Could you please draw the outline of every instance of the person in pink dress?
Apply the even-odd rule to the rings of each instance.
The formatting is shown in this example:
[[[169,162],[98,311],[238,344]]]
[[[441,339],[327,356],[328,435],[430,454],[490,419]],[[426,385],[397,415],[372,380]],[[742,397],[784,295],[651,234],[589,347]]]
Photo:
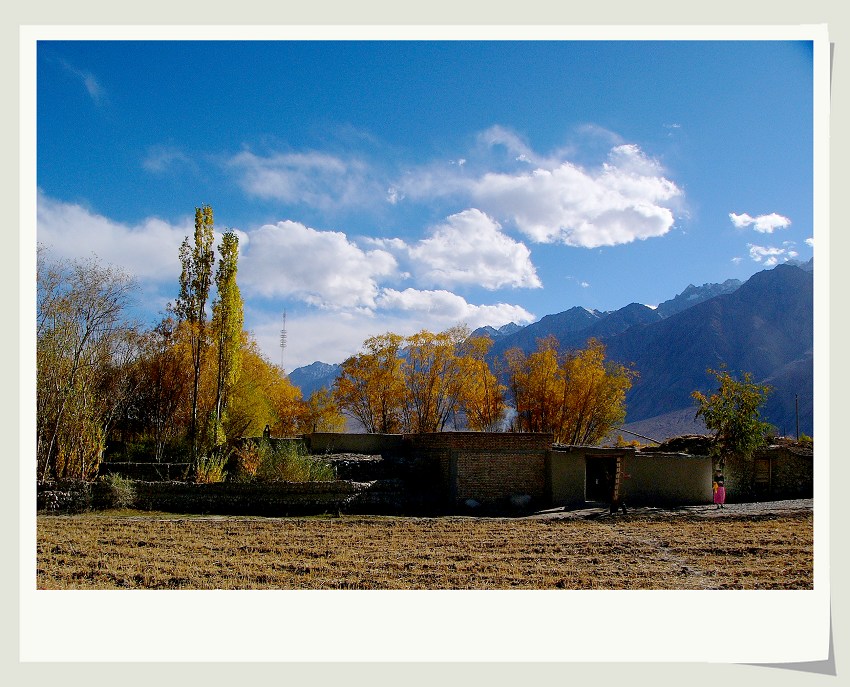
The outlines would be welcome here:
[[[713,484],[714,502],[717,508],[719,509],[724,507],[726,497],[725,482],[722,472],[718,470],[715,475]]]

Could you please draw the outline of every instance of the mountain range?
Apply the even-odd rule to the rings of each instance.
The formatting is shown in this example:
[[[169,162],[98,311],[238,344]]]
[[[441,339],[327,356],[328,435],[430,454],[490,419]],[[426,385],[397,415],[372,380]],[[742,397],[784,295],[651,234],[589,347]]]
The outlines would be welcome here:
[[[528,326],[481,327],[472,336],[487,336],[494,341],[489,358],[491,363],[516,346],[527,352],[535,350],[537,340],[554,334],[562,351],[583,347],[590,337],[605,343],[607,359],[632,367],[639,374],[626,398],[627,417],[623,430],[661,441],[670,436],[702,430],[699,422],[694,422],[695,406],[690,394],[695,390],[713,392],[716,380],[706,372],[724,364],[735,377],[750,371],[754,380],[773,387],[762,416],[782,434],[794,435],[799,419],[799,432],[813,435],[813,260],[806,263],[788,263],[757,273],[744,283],[732,279],[719,284],[689,285],[683,292],[653,308],[636,302],[614,311],[600,311],[577,307],[544,317]],[[340,366],[318,362],[292,371],[288,377],[307,397],[315,389],[331,386]]]

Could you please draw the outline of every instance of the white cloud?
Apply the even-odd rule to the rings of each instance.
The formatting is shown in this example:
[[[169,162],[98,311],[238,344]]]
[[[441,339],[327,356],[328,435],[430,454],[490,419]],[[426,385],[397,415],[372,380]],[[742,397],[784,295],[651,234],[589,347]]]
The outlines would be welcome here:
[[[612,147],[606,162],[598,168],[587,170],[567,160],[547,160],[535,154],[514,134],[498,127],[485,131],[486,142],[506,145],[513,154],[538,165],[529,172],[527,166],[516,172],[487,172],[478,176],[464,175],[448,170],[425,169],[404,178],[399,184],[409,198],[418,199],[455,195],[466,196],[485,213],[502,221],[511,221],[521,231],[535,241],[544,243],[561,242],[568,245],[586,247],[612,246],[666,234],[675,223],[671,206],[682,193],[675,183],[664,177],[660,164],[644,154],[638,146],[626,144]]]
[[[780,248],[778,247],[769,247],[752,244],[748,244],[749,254],[751,258],[756,262],[763,263],[767,267],[771,267],[777,265],[780,261],[784,262],[796,257],[799,254],[791,248],[787,247]]]
[[[76,204],[58,201],[39,192],[37,206],[37,240],[46,245],[55,257],[71,259],[94,254],[102,261],[122,268],[139,279],[160,282],[172,279],[176,285],[180,274],[179,247],[184,238],[193,232],[192,220],[175,225],[153,217],[133,226],[113,221]]]
[[[501,146],[505,148],[512,157],[517,161],[530,163],[536,160],[537,156],[529,146],[522,140],[518,134],[504,127],[495,125],[480,133],[478,137],[480,141],[489,147]]]
[[[371,172],[366,164],[357,160],[345,160],[328,154],[316,152],[275,154],[263,157],[248,151],[244,151],[231,158],[228,165],[239,173],[239,183],[248,194],[266,199],[272,199],[290,203],[304,203],[312,207],[325,208],[341,206],[358,206],[374,198],[386,197],[393,203],[394,193],[392,189],[388,191],[371,178]]]
[[[151,172],[160,173],[178,164],[192,168],[196,168],[197,164],[191,157],[182,151],[176,148],[168,146],[154,146],[149,149],[148,153],[142,162],[143,168]]]
[[[730,220],[736,228],[744,228],[750,226],[756,231],[762,233],[771,233],[777,229],[786,228],[791,225],[791,220],[783,216],[776,213],[761,215],[754,217],[746,213],[739,214],[733,213],[729,213]]]
[[[805,243],[810,247],[814,247],[814,238],[812,237],[805,239]]]
[[[462,322],[473,328],[485,325],[500,326],[511,322],[524,323],[533,321],[536,317],[520,306],[502,303],[491,305],[476,305],[468,303],[464,298],[446,290],[418,290],[410,288],[400,291],[388,288],[383,290],[377,302],[381,310],[390,310],[427,316],[427,321],[432,323],[431,327],[439,328]]]
[[[743,260],[743,258],[741,257],[733,257],[731,260],[732,262],[736,264],[736,265],[741,263]]]
[[[363,251],[340,232],[316,230],[288,220],[272,225],[265,225],[250,233],[250,243],[240,257],[240,282],[247,291],[267,297],[293,298],[318,307],[334,309],[360,308],[373,309],[379,289],[378,278],[394,274],[397,269],[397,262],[391,254],[383,250]]]
[[[449,287],[457,285],[477,285],[492,291],[506,286],[515,287],[538,288],[542,286],[532,262],[529,249],[502,232],[499,224],[478,209],[469,209],[446,218],[446,222],[431,228],[429,237],[410,245],[399,239],[380,240],[372,242],[410,260],[410,270],[418,283],[428,286]]]
[[[329,363],[339,363],[357,352],[366,338],[389,331],[406,336],[425,329],[436,332],[464,322],[473,329],[488,324],[497,327],[510,322],[526,323],[536,319],[521,307],[504,304],[478,306],[467,303],[463,298],[447,292],[417,292],[411,289],[402,292],[385,289],[379,299],[380,311],[335,312],[318,310],[299,313],[287,313],[287,346],[284,353],[284,367],[289,370],[318,361]],[[251,329],[261,348],[273,362],[280,363],[279,335],[280,327],[280,312],[269,315],[249,309],[246,313],[246,326]]]
[[[67,60],[62,59],[58,61],[66,71],[82,83],[89,96],[96,105],[100,105],[106,103],[106,93],[94,74],[88,71],[80,69],[68,62]]]

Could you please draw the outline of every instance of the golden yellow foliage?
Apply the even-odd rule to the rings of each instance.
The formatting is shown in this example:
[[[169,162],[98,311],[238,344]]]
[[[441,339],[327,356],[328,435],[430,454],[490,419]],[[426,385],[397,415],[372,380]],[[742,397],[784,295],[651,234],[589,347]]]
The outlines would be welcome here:
[[[556,443],[591,444],[601,439],[611,427],[622,421],[625,416],[625,395],[637,373],[625,367],[605,361],[605,346],[592,338],[584,350],[560,355],[556,339],[551,336],[538,342],[537,352],[527,355],[518,349],[512,349],[506,353],[510,390],[514,400],[517,413],[515,423],[518,431],[541,432],[553,432]]]

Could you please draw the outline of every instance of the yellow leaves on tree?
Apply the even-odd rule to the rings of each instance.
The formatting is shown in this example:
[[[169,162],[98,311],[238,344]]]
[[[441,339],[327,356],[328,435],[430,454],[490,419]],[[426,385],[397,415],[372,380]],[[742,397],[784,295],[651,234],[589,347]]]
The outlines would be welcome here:
[[[239,378],[230,391],[230,399],[225,427],[227,435],[233,437],[260,436],[267,424],[274,436],[289,436],[299,432],[303,424],[305,412],[300,390],[291,383],[280,368],[269,363],[259,351],[256,342],[251,340],[246,343],[242,353]]]
[[[557,340],[551,336],[539,341],[536,352],[527,355],[518,349],[511,349],[506,355],[509,388],[516,407],[515,427],[518,431],[537,432],[553,432],[556,443],[592,444],[600,440],[610,428],[625,418],[625,394],[630,388],[636,373],[623,366],[605,361],[605,346],[591,338],[586,349],[566,354],[559,354]]]
[[[488,339],[470,339],[467,327],[455,327],[444,332],[434,333],[424,330],[405,338],[391,333],[367,339],[362,352],[345,361],[334,388],[334,398],[340,409],[359,421],[366,431],[383,433],[402,432],[421,433],[443,431],[450,421],[457,427],[459,414],[465,414],[467,427],[477,430],[495,429],[501,421],[504,410],[504,387],[499,385],[484,358],[492,342]]]
[[[404,385],[399,354],[403,338],[397,334],[388,333],[368,338],[364,343],[362,352],[345,360],[334,386],[334,398],[339,407],[361,423],[365,431],[372,433],[394,433],[402,430],[401,406],[404,393]]]

